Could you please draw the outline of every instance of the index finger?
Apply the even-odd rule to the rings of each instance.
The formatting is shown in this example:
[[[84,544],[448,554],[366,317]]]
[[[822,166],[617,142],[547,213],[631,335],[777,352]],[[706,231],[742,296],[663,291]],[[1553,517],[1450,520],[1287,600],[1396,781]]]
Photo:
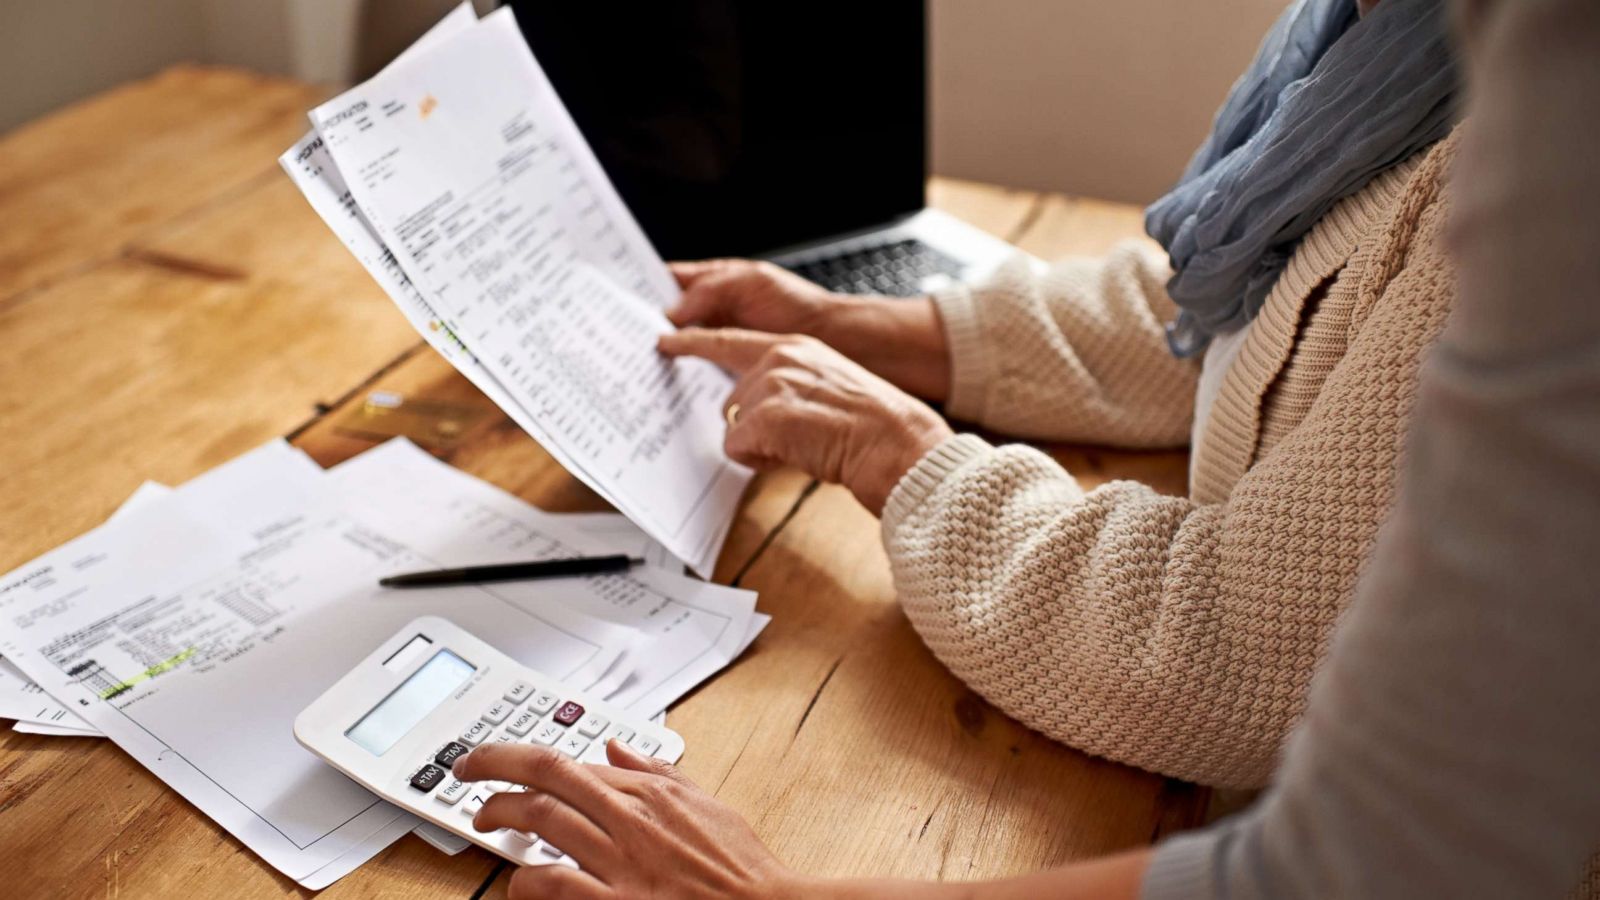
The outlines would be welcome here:
[[[657,349],[669,356],[691,356],[706,359],[735,374],[742,374],[756,365],[769,350],[785,340],[785,336],[733,328],[708,329],[690,327],[660,336]]]
[[[622,813],[622,803],[615,791],[596,777],[584,766],[554,749],[524,744],[495,743],[481,746],[456,761],[452,773],[463,781],[505,781],[525,785],[531,789],[548,793],[574,808],[605,829]]]
[[[712,259],[708,260],[674,261],[667,264],[668,269],[677,282],[680,288],[687,288],[696,280],[703,276],[727,267],[729,260],[721,259]]]

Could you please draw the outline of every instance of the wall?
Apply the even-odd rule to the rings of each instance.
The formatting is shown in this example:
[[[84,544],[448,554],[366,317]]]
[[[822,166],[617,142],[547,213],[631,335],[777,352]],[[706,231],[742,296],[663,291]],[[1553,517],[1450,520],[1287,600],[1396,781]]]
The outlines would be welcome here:
[[[1143,203],[1165,192],[1209,128],[1211,116],[1287,0],[931,0],[932,165],[940,174]]]
[[[932,165],[940,174],[1138,202],[1155,198],[1170,184],[1209,125],[1210,116],[1285,0],[931,0]],[[182,60],[226,63],[322,81],[344,81],[374,69],[453,5],[453,0],[0,0],[6,9],[0,44],[0,131],[68,102]]]

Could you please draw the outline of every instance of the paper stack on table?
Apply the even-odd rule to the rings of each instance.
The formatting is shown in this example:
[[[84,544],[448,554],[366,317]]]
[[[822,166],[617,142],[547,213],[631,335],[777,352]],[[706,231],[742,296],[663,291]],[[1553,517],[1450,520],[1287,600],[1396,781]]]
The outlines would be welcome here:
[[[429,343],[568,469],[699,574],[709,577],[750,472],[727,459],[721,448],[721,405],[732,386],[727,374],[698,359],[666,360],[654,350],[657,337],[673,329],[663,312],[679,295],[674,280],[614,189],[523,40],[509,8],[477,21],[465,2],[375,78],[310,111],[316,128],[279,160],[308,200]]]
[[[740,654],[768,620],[754,611],[755,595],[647,565],[619,575],[405,591],[378,589],[377,578],[395,572],[488,562],[644,551],[648,539],[614,517],[550,515],[438,461],[399,438],[326,472],[283,441],[273,442],[176,489],[146,488],[106,524],[0,579],[0,715],[17,714],[20,729],[106,735],[279,870],[312,888],[328,885],[419,824],[416,819],[378,800],[295,743],[291,725],[297,713],[398,628],[424,613],[447,617],[522,662],[652,716]]]

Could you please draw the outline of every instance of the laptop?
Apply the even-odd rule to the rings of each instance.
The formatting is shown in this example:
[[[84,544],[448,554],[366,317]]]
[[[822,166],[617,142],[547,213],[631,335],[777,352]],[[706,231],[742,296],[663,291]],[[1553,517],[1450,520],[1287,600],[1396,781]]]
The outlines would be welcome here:
[[[529,44],[620,193],[661,255],[669,260],[737,256],[771,259],[834,291],[911,296],[921,294],[950,279],[972,279],[1016,250],[1010,244],[925,205],[927,170],[927,26],[924,0],[648,0],[619,4],[514,0],[515,13]]]

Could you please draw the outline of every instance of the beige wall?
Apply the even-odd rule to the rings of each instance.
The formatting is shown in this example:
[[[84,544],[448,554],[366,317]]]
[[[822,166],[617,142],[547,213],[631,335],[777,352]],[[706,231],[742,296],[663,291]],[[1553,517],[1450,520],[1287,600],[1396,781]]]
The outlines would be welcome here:
[[[1287,0],[931,0],[932,165],[941,174],[1144,203],[1160,195],[1171,184],[1208,128],[1212,114]]]
[[[931,0],[932,164],[940,174],[1140,202],[1156,197],[1173,179],[1208,126],[1211,114],[1285,0]],[[342,81],[390,56],[452,5],[453,0],[0,0],[5,16],[0,39],[0,131],[78,98],[182,60],[228,63],[318,80]],[[357,47],[359,30],[371,46]]]

